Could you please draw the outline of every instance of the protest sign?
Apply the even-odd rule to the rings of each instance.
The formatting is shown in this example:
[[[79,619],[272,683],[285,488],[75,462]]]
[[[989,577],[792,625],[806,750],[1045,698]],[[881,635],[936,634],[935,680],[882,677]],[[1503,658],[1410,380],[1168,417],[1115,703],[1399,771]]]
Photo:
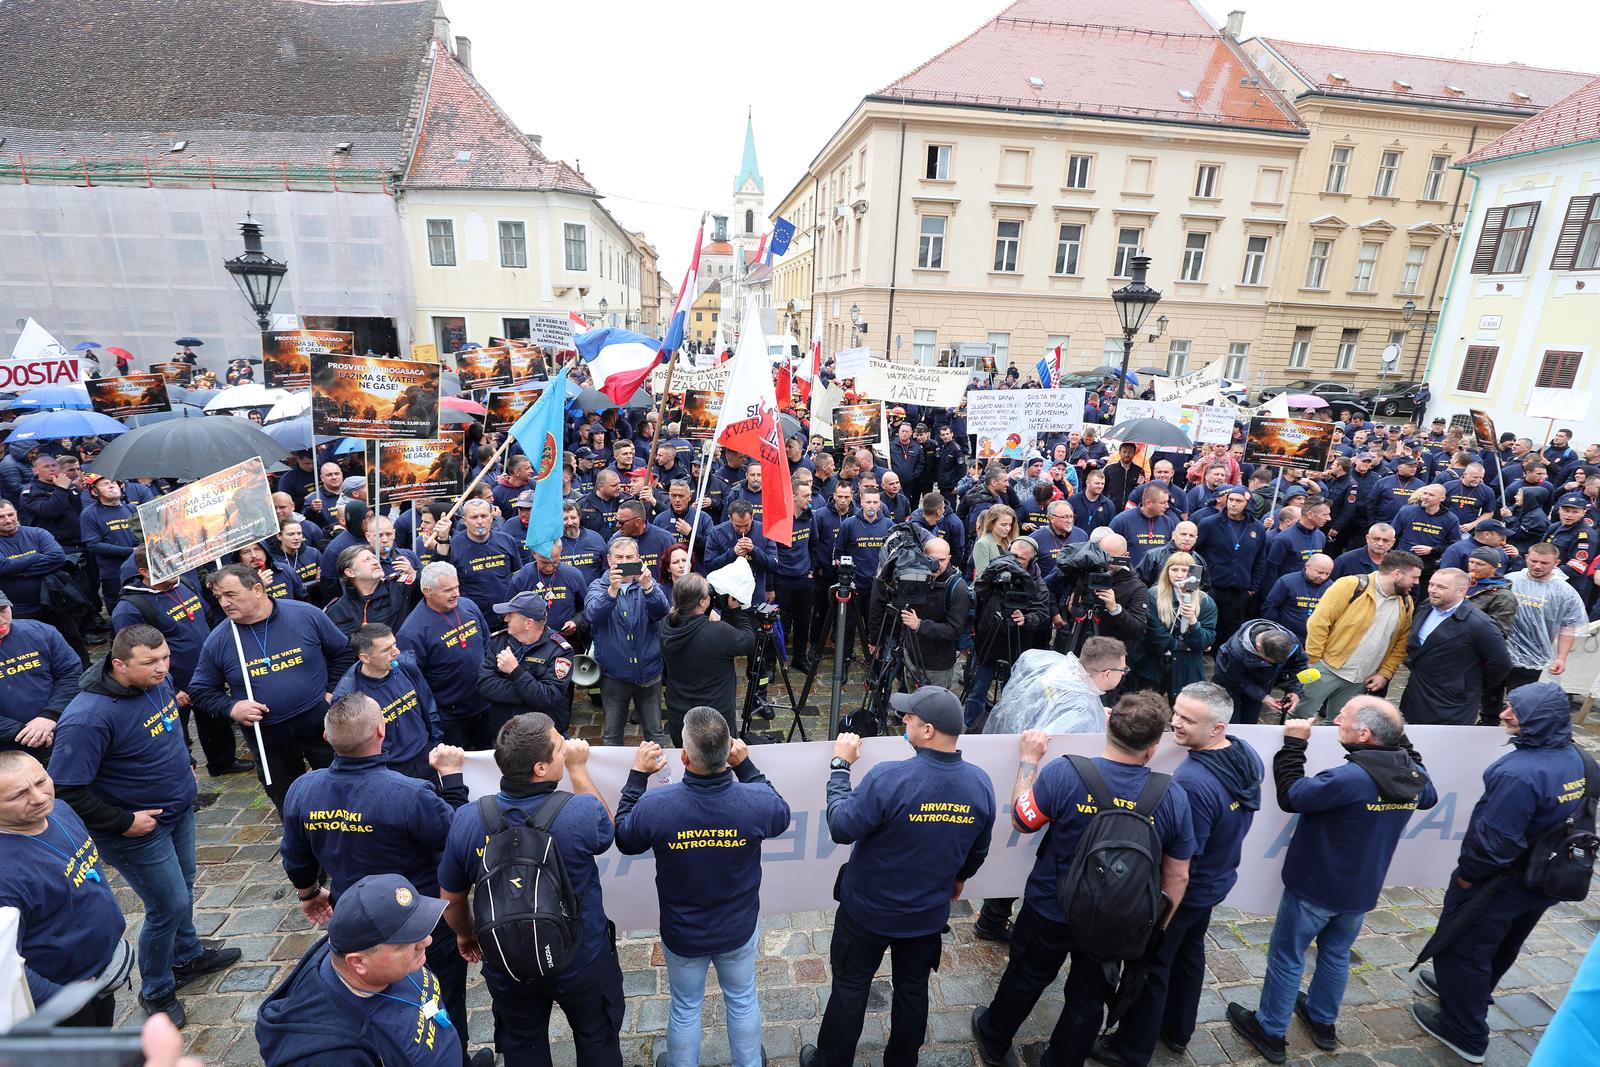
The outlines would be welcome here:
[[[124,376],[89,380],[85,384],[93,410],[109,417],[120,418],[172,410],[166,379],[159,373],[143,373]]]
[[[370,497],[395,504],[411,501],[456,497],[462,493],[464,486],[463,450],[460,442],[452,437],[430,440],[385,441],[378,443],[379,459],[377,466],[378,486],[369,488]]]
[[[510,385],[520,385],[538,379],[549,378],[549,369],[544,350],[536,346],[512,347],[510,355],[511,363],[511,378]]]
[[[491,391],[486,398],[486,411],[484,427],[486,433],[505,432],[537,400],[544,390],[543,386],[524,388],[510,388]]]
[[[766,746],[760,756],[761,770],[792,808],[788,830],[763,842],[762,916],[836,908],[832,892],[839,866],[850,857],[850,847],[833,842],[827,825],[826,768],[833,754],[833,742],[818,741]],[[1442,887],[1451,879],[1469,815],[1482,793],[1482,771],[1505,751],[1501,731],[1413,725],[1406,733],[1424,757],[1440,798],[1433,808],[1413,813],[1387,871],[1386,886]],[[1011,735],[968,735],[961,738],[962,759],[981,770],[994,787],[996,819],[986,862],[964,886],[963,896],[972,900],[1020,895],[1039,850],[1039,836],[1016,832],[1007,815],[1018,762],[1018,739]],[[1268,787],[1243,843],[1239,876],[1225,903],[1248,913],[1270,916],[1276,912],[1282,889],[1281,873],[1295,817],[1278,807],[1276,791]],[[596,857],[609,918],[624,931],[659,927],[656,863],[651,856],[625,857],[614,848]],[[619,747],[594,747],[588,767],[601,796],[617,797],[626,782],[636,751]],[[857,782],[876,765],[907,759],[904,741],[889,737],[865,739],[853,771]],[[501,778],[490,751],[469,753],[463,775],[472,798],[494,794]],[[1249,743],[1269,768],[1284,739],[1280,726],[1234,724],[1227,732]],[[1340,764],[1344,757],[1334,730],[1313,729],[1307,752],[1308,774]],[[1052,737],[1047,760],[1066,754],[1099,755],[1105,743],[1103,734],[1069,734]],[[1171,774],[1187,755],[1167,735],[1149,767]],[[678,754],[669,751],[663,769],[650,777],[650,789],[682,779],[684,772]]]
[[[257,457],[212,474],[139,506],[138,515],[149,560],[150,581],[157,584],[277,534],[278,525],[264,466]]]
[[[1026,428],[1020,391],[1006,390],[969,390],[966,395],[968,433],[976,437],[978,458],[1021,458]]]
[[[1469,414],[1477,443],[1480,448],[1495,448],[1499,447],[1494,421],[1487,411],[1479,409],[1469,409]]]
[[[1190,432],[1191,439],[1199,443],[1209,444],[1216,443],[1226,443],[1231,441],[1237,410],[1230,405],[1201,405],[1197,407],[1184,409],[1195,413],[1193,428]]]
[[[1021,399],[1022,415],[1031,434],[1055,433],[1082,429],[1085,390],[1081,388],[1063,388],[1059,389],[1026,389],[1017,391]]]
[[[169,385],[189,385],[194,373],[194,367],[186,363],[174,362],[160,362],[149,364],[150,371],[161,375]]]
[[[373,357],[312,353],[312,430],[318,436],[341,436],[371,439],[431,439],[439,437],[438,407],[441,369],[438,364]]]
[[[712,439],[720,414],[724,396],[722,391],[698,389],[687,389],[680,428],[680,437],[692,441],[708,441]]]
[[[686,367],[680,363],[674,370],[672,377],[672,394],[681,396],[689,389],[724,391],[729,378],[731,363],[721,363],[709,367],[696,369]],[[665,389],[668,367],[664,362],[653,369],[649,380],[651,392],[660,397]]]
[[[514,372],[511,348],[502,346],[458,351],[455,355],[459,380],[463,392],[505,387],[513,383]]]
[[[856,391],[864,396],[894,404],[903,403],[949,408],[957,406],[970,380],[970,373],[962,368],[941,368],[899,363],[872,357],[856,381]]]
[[[434,343],[421,343],[412,345],[411,358],[415,361],[438,361],[438,346]]]
[[[865,445],[872,447],[880,444],[884,431],[884,406],[879,400],[869,403],[838,406],[834,408],[832,420],[833,439],[835,444],[843,446]]]
[[[31,388],[48,385],[72,384],[81,380],[81,364],[78,356],[66,357],[45,357],[14,359],[0,361],[0,392],[18,392]]]
[[[1309,420],[1257,416],[1250,421],[1244,462],[1270,466],[1320,470],[1327,466],[1333,427],[1331,423]]]
[[[264,381],[267,386],[286,389],[303,389],[309,387],[311,374],[310,355],[314,353],[349,355],[354,351],[354,333],[349,331],[301,330],[268,331],[262,334],[262,346]]]
[[[534,315],[530,319],[530,340],[535,344],[553,350],[574,349],[573,322],[569,316]]]
[[[1119,425],[1137,420],[1151,418],[1175,424],[1181,419],[1182,406],[1175,403],[1163,403],[1125,398],[1117,402],[1115,423]]]
[[[871,350],[865,347],[858,347],[843,350],[835,354],[835,376],[840,379],[854,379],[866,372],[871,361]]]
[[[1196,405],[1221,398],[1221,384],[1223,377],[1224,361],[1219,359],[1201,370],[1171,378],[1153,376],[1153,387],[1156,401],[1164,403],[1176,402],[1185,405]]]
[[[835,383],[824,387],[820,378],[813,380],[810,409],[810,432],[812,436],[822,438],[828,442],[832,442],[832,411],[843,399],[842,391]]]

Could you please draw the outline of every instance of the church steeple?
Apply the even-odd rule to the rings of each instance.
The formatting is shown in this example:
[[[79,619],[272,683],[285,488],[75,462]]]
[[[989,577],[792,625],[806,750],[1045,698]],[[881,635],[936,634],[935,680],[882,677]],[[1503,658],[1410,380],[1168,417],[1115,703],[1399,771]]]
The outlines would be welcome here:
[[[760,175],[757,162],[752,116],[747,109],[747,127],[744,142],[741,169],[735,181],[733,192],[737,194],[744,190],[747,182],[753,182],[755,191],[764,195],[764,182]]]

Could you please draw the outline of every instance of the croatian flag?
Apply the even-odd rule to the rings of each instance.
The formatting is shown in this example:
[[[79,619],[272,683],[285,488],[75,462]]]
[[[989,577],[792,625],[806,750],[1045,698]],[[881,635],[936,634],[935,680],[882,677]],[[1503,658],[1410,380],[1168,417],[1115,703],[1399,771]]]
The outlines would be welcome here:
[[[581,358],[587,363],[596,388],[619,406],[626,404],[647,378],[657,364],[661,346],[655,339],[625,329],[606,327],[575,335],[574,343]]]
[[[1036,363],[1036,367],[1041,387],[1048,389],[1053,388],[1055,379],[1053,375],[1052,361],[1048,355],[1042,358]]]
[[[682,344],[686,329],[688,312],[696,296],[696,282],[702,243],[704,224],[703,220],[697,233],[694,251],[675,304],[660,351],[666,355],[676,352]]]
[[[795,514],[788,467],[771,364],[756,302],[752,297],[745,308],[737,349],[734,355],[713,440],[716,444],[754,459],[763,464],[763,533],[772,540],[790,547]]]
[[[575,311],[569,310],[568,314],[569,320],[572,325],[575,333],[581,330],[587,330],[591,328],[591,323]]]

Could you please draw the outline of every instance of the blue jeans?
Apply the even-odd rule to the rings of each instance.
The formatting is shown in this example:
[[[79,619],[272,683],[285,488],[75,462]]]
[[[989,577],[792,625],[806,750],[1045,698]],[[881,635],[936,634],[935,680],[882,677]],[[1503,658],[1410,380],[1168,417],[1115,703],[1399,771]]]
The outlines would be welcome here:
[[[997,667],[976,663],[972,683],[965,705],[964,721],[966,726],[971,727],[985,710],[987,703],[988,693],[997,672]]]
[[[671,998],[667,1031],[667,1063],[672,1067],[696,1067],[700,1063],[702,1010],[708,967],[714,963],[724,999],[732,1067],[759,1067],[762,1062],[761,1043],[761,1016],[756,991],[755,968],[760,932],[758,928],[743,946],[721,955],[692,957],[678,955],[663,945]]]
[[[1360,931],[1365,912],[1338,912],[1315,905],[1284,889],[1268,949],[1267,968],[1256,1016],[1265,1033],[1281,1038],[1286,1032],[1300,989],[1306,951],[1314,939],[1319,949],[1315,971],[1307,995],[1309,1017],[1319,1025],[1334,1025],[1349,976],[1350,950]]]
[[[204,951],[193,924],[193,887],[196,875],[194,811],[192,807],[174,821],[159,823],[151,833],[137,837],[96,835],[95,841],[102,855],[125,878],[145,906],[145,918],[138,938],[138,956],[141,978],[140,996],[150,1001],[172,993],[176,986],[173,965],[195,961]]]

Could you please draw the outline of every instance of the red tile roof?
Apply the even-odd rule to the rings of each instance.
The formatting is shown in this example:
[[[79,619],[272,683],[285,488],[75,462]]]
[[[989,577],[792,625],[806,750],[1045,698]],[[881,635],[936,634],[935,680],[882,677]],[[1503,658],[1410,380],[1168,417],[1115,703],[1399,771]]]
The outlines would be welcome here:
[[[702,255],[707,255],[732,256],[734,252],[733,246],[728,241],[713,241],[703,246],[702,251]]]
[[[1493,63],[1347,48],[1260,38],[1318,93],[1487,108],[1514,114],[1533,114],[1590,81],[1595,75],[1506,63]]]
[[[435,188],[475,188],[553,190],[595,197],[599,192],[580,174],[563,162],[548,160],[446,48],[437,49],[431,84],[428,89],[421,135],[405,179],[407,185]]]
[[[1504,134],[1457,161],[1458,166],[1476,164],[1510,156],[1565,147],[1583,142],[1600,140],[1600,78],[1597,78]]]
[[[873,98],[983,107],[1000,107],[1054,113],[1076,113],[1211,126],[1241,126],[1271,131],[1298,132],[1304,129],[1297,116],[1270,91],[1240,86],[1240,80],[1257,73],[1187,0],[1124,0],[1114,7],[1095,0],[1019,0],[986,24],[879,92]]]

